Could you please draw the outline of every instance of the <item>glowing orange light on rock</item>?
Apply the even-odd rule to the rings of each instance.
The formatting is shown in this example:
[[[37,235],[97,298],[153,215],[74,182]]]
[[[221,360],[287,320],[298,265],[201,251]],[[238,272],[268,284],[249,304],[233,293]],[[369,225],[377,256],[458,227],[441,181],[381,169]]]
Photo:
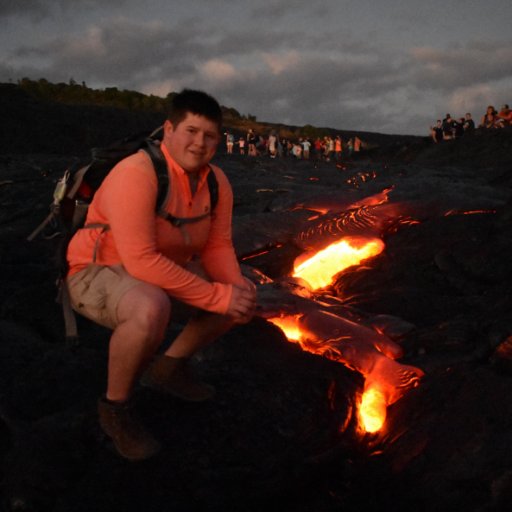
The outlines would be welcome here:
[[[379,431],[385,422],[387,409],[386,399],[384,393],[375,388],[369,388],[363,393],[359,407],[359,418],[361,427],[368,433],[374,433]]]
[[[293,276],[301,278],[308,282],[313,290],[325,287],[331,283],[334,276],[341,271],[351,266],[359,264],[363,260],[378,255],[385,247],[384,243],[378,238],[346,237],[340,241],[332,244],[310,257],[310,258],[295,265]]]
[[[340,363],[360,373],[365,378],[366,384],[358,408],[359,425],[362,430],[369,433],[378,432],[385,424],[387,407],[396,401],[409,389],[417,386],[423,374],[422,370],[393,361],[399,354],[389,353],[392,342],[381,333],[325,311],[316,311],[303,314],[285,315],[268,319],[283,331],[288,340],[298,344],[305,351],[319,355]],[[293,277],[305,280],[314,291],[329,285],[336,274],[382,252],[385,246],[381,238],[360,237],[346,237],[311,256],[306,254],[295,261]]]
[[[360,427],[367,433],[375,433],[381,429],[386,419],[386,414],[387,402],[385,394],[373,386],[364,391],[358,409]],[[320,341],[311,339],[307,332],[302,330],[300,324],[300,319],[301,315],[283,315],[283,316],[267,319],[272,323],[281,329],[289,341],[299,344],[304,351],[310,352],[319,355],[325,356],[325,351],[329,349]],[[343,364],[342,357],[332,357],[336,355],[331,353],[327,357]]]
[[[465,215],[484,214],[495,214],[496,210],[492,209],[486,210],[481,209],[475,210],[465,210],[451,209],[444,214],[444,216],[457,215],[461,215],[461,214]]]
[[[300,341],[303,337],[301,330],[298,324],[298,315],[296,316],[286,316],[276,317],[267,319],[272,323],[281,329],[285,335],[288,340],[296,342]]]

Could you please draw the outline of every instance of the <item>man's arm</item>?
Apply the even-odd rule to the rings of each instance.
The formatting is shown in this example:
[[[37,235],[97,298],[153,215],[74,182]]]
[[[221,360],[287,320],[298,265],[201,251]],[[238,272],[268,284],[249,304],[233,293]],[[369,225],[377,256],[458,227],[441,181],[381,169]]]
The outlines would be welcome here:
[[[169,294],[193,306],[216,313],[225,314],[229,308],[232,292],[231,284],[218,282],[209,282],[188,271],[160,252],[157,247],[155,208],[155,201],[157,186],[155,174],[148,161],[141,164],[140,158],[124,162],[122,172],[118,172],[105,194],[104,203],[112,235],[121,260],[127,271],[136,278],[160,287]]]
[[[240,269],[232,241],[232,218],[233,196],[232,189],[227,178],[221,170],[217,168],[216,173],[219,189],[219,200],[212,217],[208,240],[201,254],[201,262],[205,270],[212,280],[221,282],[234,284],[238,286],[245,287],[246,285]]]

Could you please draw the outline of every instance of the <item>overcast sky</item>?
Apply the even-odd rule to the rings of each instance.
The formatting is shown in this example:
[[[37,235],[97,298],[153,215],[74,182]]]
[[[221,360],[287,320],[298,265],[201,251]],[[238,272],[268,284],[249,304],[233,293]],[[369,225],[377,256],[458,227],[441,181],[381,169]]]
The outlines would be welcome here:
[[[433,121],[448,112],[458,117],[469,111],[479,120],[488,104],[512,103],[512,2],[508,0],[250,0],[9,0],[0,0],[0,82],[44,78],[52,82],[67,82],[71,79],[94,88],[115,87],[163,96],[186,87],[202,89],[214,95],[223,105],[235,108],[241,113],[256,115],[258,120],[300,125],[308,124],[351,130],[365,130],[386,133],[425,135]]]

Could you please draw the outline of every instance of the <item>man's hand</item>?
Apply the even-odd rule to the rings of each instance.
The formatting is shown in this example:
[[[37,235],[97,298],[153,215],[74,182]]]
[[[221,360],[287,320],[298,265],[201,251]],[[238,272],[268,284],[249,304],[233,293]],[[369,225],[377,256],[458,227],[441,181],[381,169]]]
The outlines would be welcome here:
[[[249,322],[253,317],[256,307],[256,286],[249,280],[244,278],[245,282],[242,286],[233,285],[233,290],[230,303],[228,308],[227,315],[233,318],[234,322],[238,324],[243,324]]]

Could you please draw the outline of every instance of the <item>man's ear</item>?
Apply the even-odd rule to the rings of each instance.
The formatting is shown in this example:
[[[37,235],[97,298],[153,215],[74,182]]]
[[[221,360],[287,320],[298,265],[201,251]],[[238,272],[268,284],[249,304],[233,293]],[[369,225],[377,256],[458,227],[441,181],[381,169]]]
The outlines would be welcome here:
[[[164,135],[166,134],[170,134],[174,131],[174,127],[171,121],[170,120],[166,120],[164,123]]]

